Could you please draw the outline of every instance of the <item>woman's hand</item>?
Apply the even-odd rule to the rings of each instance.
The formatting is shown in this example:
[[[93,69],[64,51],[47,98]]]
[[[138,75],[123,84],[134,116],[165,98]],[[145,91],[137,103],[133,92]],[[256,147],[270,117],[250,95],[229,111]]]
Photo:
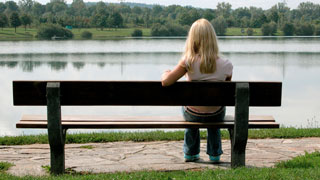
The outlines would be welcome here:
[[[186,72],[185,68],[181,67],[179,64],[171,71],[172,70],[167,70],[163,73],[161,78],[162,86],[168,86],[173,84],[174,83],[183,76]]]

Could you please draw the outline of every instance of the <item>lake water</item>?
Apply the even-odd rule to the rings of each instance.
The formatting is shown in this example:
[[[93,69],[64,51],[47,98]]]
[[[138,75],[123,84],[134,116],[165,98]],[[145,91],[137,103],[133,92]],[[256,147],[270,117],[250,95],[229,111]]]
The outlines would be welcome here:
[[[14,107],[12,100],[12,80],[159,80],[163,71],[174,67],[178,61],[183,50],[185,39],[181,38],[159,39],[146,39],[129,39],[93,41],[0,41],[0,135],[38,134],[47,131],[39,130],[16,129],[15,124],[23,114],[46,114],[46,107]],[[221,37],[219,41],[220,48],[225,58],[229,59],[234,64],[233,81],[283,81],[282,106],[273,108],[250,108],[250,114],[272,114],[281,125],[288,126],[313,128],[320,126],[320,37],[286,37],[270,38],[256,37],[252,38],[240,37],[225,38]],[[110,115],[180,115],[180,107],[62,107],[62,114],[87,114]],[[227,107],[227,114],[233,114],[235,108]]]

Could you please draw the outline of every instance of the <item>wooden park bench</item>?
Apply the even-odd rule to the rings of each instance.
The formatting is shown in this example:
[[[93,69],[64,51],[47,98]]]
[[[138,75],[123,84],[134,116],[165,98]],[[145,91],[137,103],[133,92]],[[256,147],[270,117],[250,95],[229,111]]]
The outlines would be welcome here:
[[[64,148],[67,129],[135,129],[146,128],[150,129],[155,128],[206,128],[210,127],[225,128],[229,130],[231,142],[231,167],[245,166],[245,152],[248,135],[248,128],[279,128],[279,125],[272,116],[249,116],[249,106],[281,106],[281,96],[282,82],[178,82],[171,86],[167,87],[162,87],[161,82],[133,81],[20,81],[13,81],[13,93],[14,105],[21,106],[47,106],[47,115],[24,115],[20,121],[16,124],[16,128],[48,128],[48,137],[50,146],[51,172],[55,174],[63,173],[65,169],[65,157]],[[181,116],[133,116],[61,116],[61,106],[183,106],[186,105],[219,106],[235,106],[235,116],[227,115],[224,122],[207,123],[185,122]]]

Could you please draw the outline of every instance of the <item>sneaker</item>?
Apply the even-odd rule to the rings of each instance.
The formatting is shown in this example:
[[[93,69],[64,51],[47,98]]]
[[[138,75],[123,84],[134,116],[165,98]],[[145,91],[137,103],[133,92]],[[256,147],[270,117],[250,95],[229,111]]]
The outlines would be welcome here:
[[[193,155],[185,155],[187,154],[184,155],[185,161],[186,162],[194,162],[200,159],[200,158],[199,154]]]
[[[211,162],[215,163],[219,163],[220,161],[220,155],[218,156],[211,156],[210,154],[209,158]]]

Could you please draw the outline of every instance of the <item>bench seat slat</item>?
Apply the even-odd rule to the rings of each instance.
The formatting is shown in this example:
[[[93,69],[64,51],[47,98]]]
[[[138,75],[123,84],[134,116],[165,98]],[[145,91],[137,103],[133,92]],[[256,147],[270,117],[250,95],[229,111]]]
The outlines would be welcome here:
[[[141,128],[190,128],[194,127],[201,128],[213,127],[226,128],[230,128],[234,126],[233,122],[206,123],[185,122],[62,122],[62,127],[68,129],[101,129],[116,128],[120,129]],[[47,128],[47,123],[45,122],[24,121],[17,124],[17,128]],[[249,128],[279,128],[279,124],[272,122],[249,122]]]
[[[107,122],[109,121],[104,122],[82,121],[74,122],[66,121],[62,121],[62,127],[66,129],[101,129],[116,128],[120,129],[141,128],[189,128],[193,127],[202,128],[213,127],[226,128],[230,128],[234,126],[234,122],[225,122],[207,123],[189,122],[181,121],[171,122],[155,121],[135,122],[131,121],[113,122]],[[47,121],[21,121],[16,124],[17,128],[47,128]],[[279,128],[279,124],[274,122],[249,122],[249,128]]]
[[[185,121],[182,116],[108,116],[86,115],[65,115],[63,116],[62,117],[62,121],[67,122],[80,122],[84,121],[97,122],[121,122],[125,121],[136,122],[157,121],[166,122],[173,122],[179,121],[177,122]],[[249,117],[249,121],[252,122],[275,122],[275,120],[273,116],[261,115],[250,115]],[[43,115],[23,115],[21,119],[21,121],[47,121],[47,116]],[[223,121],[227,122],[231,121],[232,123],[234,120],[234,116],[230,115],[226,115],[225,120]]]

